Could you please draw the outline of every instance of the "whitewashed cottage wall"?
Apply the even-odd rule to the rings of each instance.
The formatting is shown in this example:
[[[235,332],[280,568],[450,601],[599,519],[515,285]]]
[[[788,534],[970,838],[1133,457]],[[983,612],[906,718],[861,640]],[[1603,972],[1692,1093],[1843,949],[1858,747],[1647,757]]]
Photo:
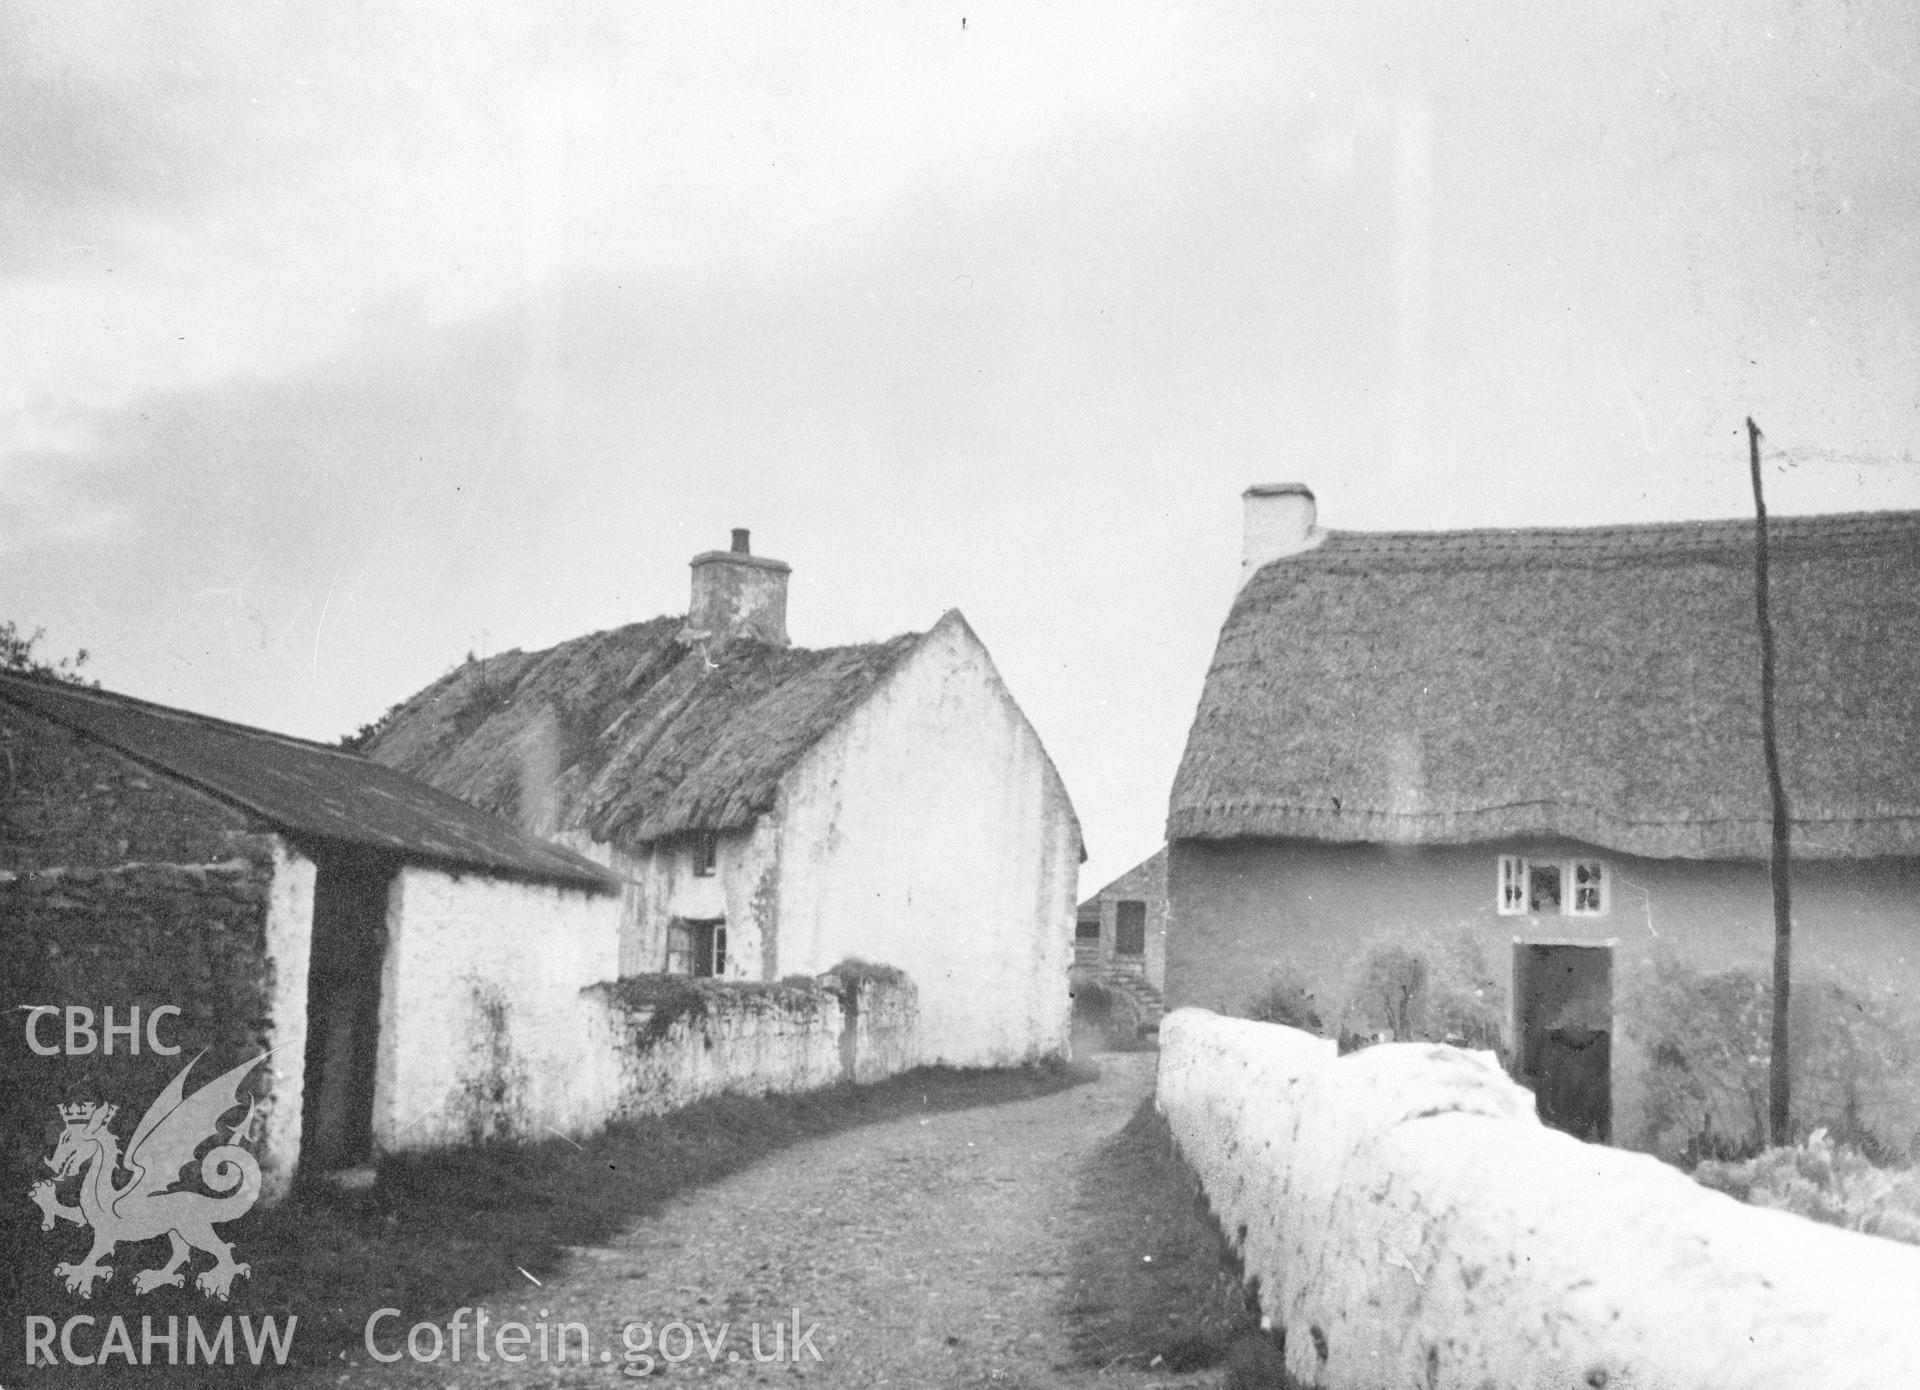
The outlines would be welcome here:
[[[919,990],[921,1061],[996,1066],[1058,1053],[1066,1047],[1070,1009],[1067,980],[1080,848],[1078,828],[1067,795],[1040,741],[1007,692],[984,648],[956,613],[948,615],[879,687],[787,773],[775,813],[779,828],[777,919],[760,925],[774,936],[779,973],[817,973],[852,955],[906,971]]]

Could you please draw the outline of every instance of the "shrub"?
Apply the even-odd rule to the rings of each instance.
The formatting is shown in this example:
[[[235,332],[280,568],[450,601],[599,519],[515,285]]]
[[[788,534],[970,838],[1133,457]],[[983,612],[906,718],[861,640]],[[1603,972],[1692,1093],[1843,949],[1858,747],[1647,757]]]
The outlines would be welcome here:
[[[1648,960],[1636,976],[1634,996],[1622,1011],[1623,1031],[1649,1058],[1644,1077],[1645,1147],[1686,1161],[1749,1157],[1763,1147],[1767,1132],[1772,1002],[1771,979],[1746,966],[1708,973],[1669,953]],[[1872,992],[1825,972],[1803,969],[1795,981],[1791,1012],[1793,1117],[1800,1132],[1823,1126],[1838,1142],[1871,1158],[1886,1160],[1907,1155],[1917,1116],[1911,1069],[1920,1050],[1911,1018]]]
[[[89,682],[78,670],[89,661],[89,652],[83,648],[70,657],[47,660],[39,652],[38,645],[44,637],[44,630],[39,628],[27,633],[14,620],[0,620],[0,671],[45,680],[98,687],[98,681]]]
[[[1430,1041],[1477,1049],[1499,1050],[1506,993],[1487,966],[1478,942],[1466,931],[1448,937],[1413,929],[1378,936],[1360,957],[1351,977],[1339,1027],[1343,1051],[1370,1041]]]
[[[1313,994],[1294,976],[1284,973],[1275,973],[1263,988],[1248,1000],[1241,1011],[1243,1017],[1256,1021],[1280,1024],[1316,1034],[1323,1033],[1323,1022]]]
[[[1752,1204],[1785,1210],[1823,1223],[1920,1245],[1920,1174],[1911,1170],[1893,1171],[1875,1165],[1859,1149],[1836,1141],[1821,1127],[1795,1145],[1773,1148],[1739,1162],[1707,1160],[1694,1169],[1694,1177],[1703,1184]]]
[[[863,983],[894,985],[905,984],[909,980],[905,972],[888,964],[871,962],[859,957],[850,956],[843,959],[820,978],[835,977],[847,985],[857,986]]]

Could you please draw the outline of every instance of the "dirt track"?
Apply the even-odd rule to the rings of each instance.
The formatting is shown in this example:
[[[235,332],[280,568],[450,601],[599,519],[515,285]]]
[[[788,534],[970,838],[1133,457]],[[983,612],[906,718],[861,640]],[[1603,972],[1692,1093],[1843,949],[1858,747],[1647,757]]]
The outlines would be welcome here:
[[[684,1196],[601,1247],[579,1250],[567,1273],[512,1303],[502,1300],[487,1307],[489,1342],[506,1321],[536,1329],[522,1365],[475,1361],[470,1316],[456,1365],[447,1344],[433,1363],[345,1364],[309,1385],[605,1385],[625,1383],[622,1327],[651,1323],[652,1337],[635,1335],[655,1379],[711,1378],[736,1383],[808,1380],[830,1386],[1177,1386],[1193,1390],[1215,1382],[1210,1375],[1172,1377],[1118,1368],[1100,1374],[1074,1366],[1061,1313],[1077,1222],[1075,1177],[1088,1156],[1119,1131],[1152,1083],[1153,1053],[1104,1055],[1100,1081],[1040,1099],[882,1123],[796,1147],[735,1177]],[[576,1333],[565,1365],[539,1356],[537,1327],[543,1309],[550,1331],[564,1320],[588,1328],[593,1365],[580,1365]],[[388,1354],[404,1349],[414,1313],[382,1322],[375,1341]],[[761,1357],[772,1357],[779,1325],[781,1361],[755,1362],[754,1323]],[[417,1346],[429,1352],[434,1338],[422,1331]]]

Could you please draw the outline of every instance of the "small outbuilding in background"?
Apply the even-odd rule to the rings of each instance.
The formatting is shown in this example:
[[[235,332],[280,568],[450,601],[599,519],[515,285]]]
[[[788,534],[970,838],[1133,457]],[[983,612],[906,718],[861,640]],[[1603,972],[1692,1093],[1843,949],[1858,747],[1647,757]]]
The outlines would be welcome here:
[[[1167,921],[1166,852],[1164,847],[1078,905],[1075,928],[1073,970],[1076,1004],[1089,999],[1104,1003],[1109,1030],[1122,1019],[1139,1035],[1156,1030],[1165,1009],[1163,995]]]

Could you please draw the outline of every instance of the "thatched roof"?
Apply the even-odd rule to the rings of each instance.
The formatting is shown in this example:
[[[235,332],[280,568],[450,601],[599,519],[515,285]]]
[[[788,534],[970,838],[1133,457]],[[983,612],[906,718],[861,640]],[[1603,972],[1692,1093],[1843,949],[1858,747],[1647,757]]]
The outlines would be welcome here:
[[[92,688],[0,674],[0,701],[31,712],[191,785],[303,840],[381,851],[400,859],[610,891],[615,883],[603,869],[563,848],[541,841],[417,779],[345,750]]]
[[[912,633],[875,644],[808,650],[737,639],[710,654],[702,644],[682,641],[683,618],[666,617],[577,638],[541,652],[514,651],[465,664],[409,699],[388,716],[367,749],[371,756],[540,833],[583,832],[597,841],[634,845],[671,835],[745,827],[772,806],[781,777],[876,686],[920,640]]]
[[[1294,837],[1333,842],[1452,844],[1531,836],[1566,836],[1627,853],[1658,857],[1764,859],[1770,824],[1760,732],[1753,523],[1732,521],[1566,530],[1329,534],[1316,548],[1266,564],[1242,589],[1224,626],[1171,797],[1168,838]],[[1833,858],[1920,854],[1920,512],[1772,519],[1772,608],[1778,643],[1778,730],[1797,854]]]

